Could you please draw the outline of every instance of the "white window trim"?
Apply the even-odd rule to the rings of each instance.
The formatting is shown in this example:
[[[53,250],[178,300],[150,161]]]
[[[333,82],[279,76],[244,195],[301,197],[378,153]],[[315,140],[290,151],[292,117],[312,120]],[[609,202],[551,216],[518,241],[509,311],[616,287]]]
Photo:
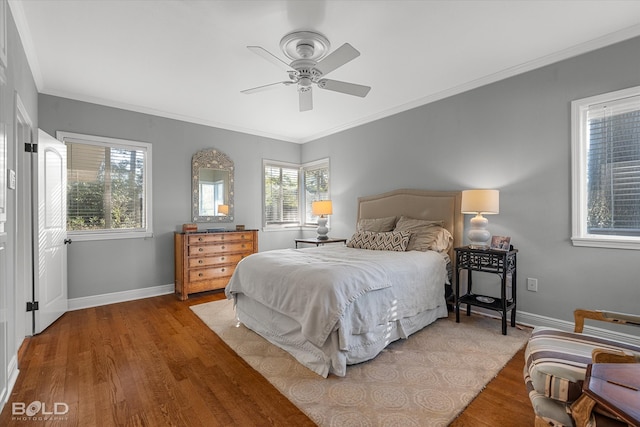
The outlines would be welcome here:
[[[267,159],[263,159],[262,166],[262,231],[266,232],[300,230],[315,230],[318,224],[309,224],[305,222],[306,218],[305,205],[306,207],[306,195],[304,189],[304,170],[325,164],[330,171],[330,158],[321,159],[301,164]],[[266,165],[273,165],[282,167],[299,168],[298,182],[299,190],[299,223],[295,225],[266,225],[265,212],[266,208],[264,195],[265,187],[264,169]],[[330,229],[329,221],[326,226]]]
[[[577,100],[571,103],[572,132],[571,136],[572,154],[572,235],[571,239],[574,246],[607,248],[630,249],[640,250],[640,237],[626,236],[598,235],[587,233],[587,202],[588,198],[586,183],[587,143],[582,143],[588,139],[587,133],[586,112],[590,106],[602,103],[640,95],[640,86],[630,88]]]
[[[267,226],[265,214],[266,209],[265,200],[265,176],[264,172],[267,165],[271,165],[290,168],[300,168],[299,164],[281,161],[263,159],[262,166],[262,184],[261,188],[262,200],[262,230],[266,232],[277,231],[287,231],[300,229],[300,224],[295,224],[271,225]],[[299,219],[301,217],[300,209],[302,208],[299,203],[298,210]],[[298,186],[300,187],[301,180],[300,173],[298,176]]]
[[[145,196],[146,228],[139,230],[130,230],[68,231],[67,235],[75,241],[94,241],[120,239],[143,238],[153,238],[152,187],[152,148],[152,144],[144,142],[89,135],[76,133],[57,131],[56,138],[64,143],[71,142],[93,145],[100,145],[119,146],[123,148],[137,147],[146,150],[144,170]]]

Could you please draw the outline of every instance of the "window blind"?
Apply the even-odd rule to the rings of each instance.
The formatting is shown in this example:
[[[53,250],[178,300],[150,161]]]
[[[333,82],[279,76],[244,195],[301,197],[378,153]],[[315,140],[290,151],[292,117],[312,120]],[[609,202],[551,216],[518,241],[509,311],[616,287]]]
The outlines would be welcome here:
[[[640,236],[640,96],[634,96],[609,103],[590,106],[587,113],[588,127],[587,174],[588,205],[587,228],[588,233],[628,236]]]
[[[144,171],[146,151],[142,149],[130,149],[119,147],[67,141],[68,207],[67,205],[68,219],[67,229],[71,231],[90,230],[107,230],[116,229],[121,230],[142,229],[146,227],[145,221],[146,215],[144,211],[146,205],[144,201],[145,175]]]
[[[298,198],[299,178],[299,172],[298,168],[289,167],[274,165],[266,165],[264,169],[265,173],[265,220],[266,224],[299,224],[299,202]]]

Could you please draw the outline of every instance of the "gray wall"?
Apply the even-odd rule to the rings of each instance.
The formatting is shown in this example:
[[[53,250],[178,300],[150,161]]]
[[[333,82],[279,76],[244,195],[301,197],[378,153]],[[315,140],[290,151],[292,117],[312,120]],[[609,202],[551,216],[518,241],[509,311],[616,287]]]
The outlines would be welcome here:
[[[325,156],[331,157],[331,188],[334,210],[331,234],[349,236],[354,230],[357,197],[405,187],[439,190],[458,190],[474,188],[500,188],[500,214],[488,216],[491,234],[512,236],[512,244],[519,249],[518,274],[519,310],[557,319],[572,320],[572,310],[581,307],[637,312],[640,301],[640,288],[638,281],[640,251],[575,247],[571,243],[571,195],[570,104],[574,99],[640,85],[640,37],[551,65],[303,145],[302,162]],[[539,278],[539,292],[526,291],[526,277]],[[465,226],[471,217],[465,216]]]
[[[226,154],[235,162],[235,223],[223,225],[233,229],[235,224],[243,224],[248,228],[261,228],[262,158],[269,158],[298,163],[300,159],[300,145],[169,119],[46,95],[40,95],[38,101],[40,116],[39,127],[54,137],[57,130],[147,142],[152,144],[153,219],[154,237],[147,239],[135,239],[75,242],[68,248],[68,287],[70,299],[169,284],[174,283],[173,234],[183,223],[190,222],[191,170],[191,156],[203,148],[216,148]],[[266,250],[291,245],[298,232],[259,232],[259,249]]]
[[[7,221],[5,225],[6,235],[1,237],[0,241],[6,240],[6,259],[0,274],[0,330],[4,331],[4,322],[6,322],[6,341],[0,335],[0,361],[3,354],[7,356],[6,363],[14,363],[8,367],[0,362],[0,369],[4,369],[6,374],[8,368],[13,369],[10,375],[17,374],[16,358],[18,349],[24,338],[26,325],[24,312],[26,297],[24,287],[17,284],[16,260],[22,256],[19,251],[17,230],[19,224],[28,226],[28,220],[17,214],[18,192],[26,184],[18,179],[17,190],[6,189],[7,203]],[[0,121],[5,127],[7,146],[7,168],[19,173],[24,155],[24,146],[15,141],[16,95],[20,98],[26,112],[32,122],[34,133],[37,128],[37,89],[9,7],[7,7],[7,67],[5,71],[6,82],[0,86]],[[0,173],[6,173],[3,169]]]
[[[73,298],[173,283],[172,232],[189,218],[190,158],[199,148],[216,147],[234,159],[236,167],[236,222],[257,228],[261,225],[261,160],[265,158],[298,163],[330,157],[334,214],[331,218],[331,235],[349,237],[354,231],[357,197],[402,188],[453,190],[488,187],[501,189],[500,214],[488,218],[491,233],[511,236],[514,245],[520,250],[518,275],[519,311],[570,321],[572,309],[579,307],[599,308],[635,312],[640,298],[640,289],[636,280],[640,252],[631,250],[580,248],[571,246],[570,104],[571,100],[640,84],[640,37],[564,61],[302,145],[273,140],[44,95],[39,96],[39,127],[52,134],[60,130],[144,141],[153,143],[154,239],[76,243],[69,248],[69,297]],[[296,232],[260,232],[260,251],[291,246]],[[524,290],[527,276],[539,279],[539,293]]]

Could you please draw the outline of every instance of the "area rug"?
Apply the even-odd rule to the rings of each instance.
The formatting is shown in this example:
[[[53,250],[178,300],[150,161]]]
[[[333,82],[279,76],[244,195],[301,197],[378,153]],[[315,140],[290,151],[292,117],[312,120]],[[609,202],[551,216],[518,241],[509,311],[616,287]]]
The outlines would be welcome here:
[[[237,328],[232,301],[221,300],[190,307],[218,336],[292,402],[320,426],[448,426],[525,343],[531,330],[509,327],[507,336],[501,335],[501,324],[499,320],[478,315],[466,316],[461,314],[461,323],[456,324],[454,315],[439,320],[404,340],[400,340],[391,344],[373,360],[348,367],[346,377],[331,376],[325,379],[301,365],[290,355],[242,325]]]

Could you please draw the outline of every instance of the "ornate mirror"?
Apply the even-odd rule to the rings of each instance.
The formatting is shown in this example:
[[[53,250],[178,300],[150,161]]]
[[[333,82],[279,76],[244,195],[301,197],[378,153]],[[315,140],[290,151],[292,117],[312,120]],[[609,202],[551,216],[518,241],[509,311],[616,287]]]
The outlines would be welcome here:
[[[197,222],[234,222],[234,165],[232,160],[225,154],[215,149],[204,149],[193,155],[192,160],[192,221]]]

